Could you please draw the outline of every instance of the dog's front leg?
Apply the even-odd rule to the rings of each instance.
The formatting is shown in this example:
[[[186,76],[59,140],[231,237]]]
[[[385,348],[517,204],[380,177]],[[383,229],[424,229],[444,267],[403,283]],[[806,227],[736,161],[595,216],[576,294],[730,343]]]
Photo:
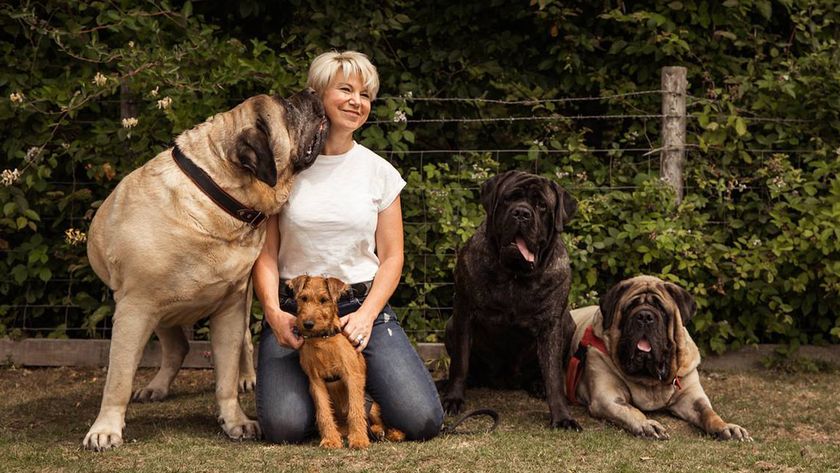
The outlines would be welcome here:
[[[669,406],[669,410],[677,416],[689,422],[698,427],[708,434],[714,436],[720,440],[730,440],[753,441],[747,430],[738,425],[726,423],[714,410],[699,381],[699,374],[695,371],[681,381],[685,388],[679,392],[677,400],[673,405]]]
[[[580,431],[582,429],[578,422],[572,418],[565,400],[562,373],[563,348],[565,343],[562,335],[561,326],[562,321],[558,321],[548,330],[541,331],[538,335],[537,353],[546,390],[546,395],[550,413],[550,428],[561,428]]]
[[[310,382],[310,392],[312,396],[316,412],[316,421],[321,437],[320,446],[326,448],[340,448],[343,446],[341,436],[337,428],[331,403],[328,390],[325,383],[317,373],[311,373],[307,372]]]
[[[243,315],[244,333],[240,355],[239,367],[238,388],[240,392],[246,392],[254,390],[256,382],[256,374],[254,366],[254,349],[251,337],[250,326],[251,305],[253,294],[253,282],[251,277],[249,277],[246,292],[246,297],[245,310]]]
[[[604,419],[616,424],[637,436],[649,439],[666,440],[670,438],[667,430],[659,422],[647,418],[645,414],[631,404],[631,394],[620,378],[608,374],[610,370],[599,356],[594,348],[590,348],[587,355],[586,372],[586,387],[591,398],[588,407],[590,414],[594,417]],[[600,376],[593,373],[598,372]]]
[[[242,320],[243,307],[246,299],[243,291],[235,291],[228,299],[219,311],[210,317],[211,344],[216,380],[216,396],[219,407],[219,422],[227,435],[233,439],[247,439],[258,438],[261,433],[257,422],[248,418],[241,408],[238,398],[238,384],[240,353],[244,331]]]
[[[349,448],[363,449],[371,445],[367,431],[367,418],[365,410],[365,399],[364,395],[365,383],[365,376],[364,367],[359,371],[346,374],[346,385],[348,392],[348,426],[349,430],[348,439]]]
[[[447,414],[454,415],[462,411],[465,400],[465,388],[469,367],[469,361],[471,349],[471,335],[469,315],[463,308],[466,304],[458,304],[461,306],[456,308],[456,312],[447,322],[445,330],[445,346],[450,358],[449,376],[444,395],[442,397],[442,406]]]
[[[83,441],[84,448],[100,451],[119,446],[123,443],[122,434],[126,408],[131,396],[133,379],[145,346],[157,321],[152,317],[153,309],[124,298],[116,305],[110,349],[108,370],[99,414]]]

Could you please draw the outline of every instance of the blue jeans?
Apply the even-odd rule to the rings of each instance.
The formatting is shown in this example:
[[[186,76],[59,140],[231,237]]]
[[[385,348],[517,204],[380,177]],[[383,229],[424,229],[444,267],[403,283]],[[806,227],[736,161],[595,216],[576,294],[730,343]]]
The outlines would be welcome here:
[[[369,343],[363,352],[367,363],[367,376],[366,391],[380,405],[385,424],[403,431],[409,440],[424,440],[436,436],[440,431],[443,420],[443,412],[436,388],[427,369],[406,336],[389,305],[375,319]],[[318,436],[314,404],[310,395],[308,379],[300,366],[298,351],[279,345],[270,327],[264,322],[259,347],[256,393],[257,416],[265,439],[275,443],[300,443]],[[357,298],[339,302],[339,312],[342,316],[357,310],[362,304]],[[295,314],[297,309],[293,299],[283,298],[280,305],[283,310]]]

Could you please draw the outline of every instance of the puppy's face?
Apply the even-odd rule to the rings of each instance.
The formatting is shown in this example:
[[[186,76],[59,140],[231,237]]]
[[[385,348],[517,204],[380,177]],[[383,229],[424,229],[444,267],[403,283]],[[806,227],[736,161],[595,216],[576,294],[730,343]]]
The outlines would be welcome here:
[[[539,267],[546,259],[557,237],[576,210],[576,202],[562,187],[547,179],[532,174],[516,171],[510,171],[493,177],[482,186],[482,202],[487,212],[487,231],[498,248],[500,261],[507,268],[521,272],[529,272]]]
[[[342,293],[347,290],[347,285],[339,279],[334,278],[312,277],[303,275],[296,277],[288,282],[289,287],[293,290],[298,309],[296,324],[299,334],[304,337],[331,335],[337,333],[341,330],[337,303]]]
[[[626,375],[660,381],[671,381],[679,364],[678,356],[683,334],[683,324],[695,313],[694,299],[681,287],[650,276],[640,276],[623,281],[611,289],[601,300],[601,307],[604,329],[608,334],[612,344],[609,348],[619,366]]]

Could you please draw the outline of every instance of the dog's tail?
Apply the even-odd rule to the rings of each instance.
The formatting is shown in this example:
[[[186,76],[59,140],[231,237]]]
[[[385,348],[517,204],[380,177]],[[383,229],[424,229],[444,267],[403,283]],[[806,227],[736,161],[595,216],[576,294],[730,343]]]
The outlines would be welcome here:
[[[453,422],[451,424],[443,426],[441,430],[441,434],[456,434],[455,429],[465,421],[473,417],[484,416],[490,417],[493,423],[487,431],[487,433],[493,432],[500,423],[500,416],[498,412],[492,409],[486,408],[481,409],[476,409],[465,413]],[[473,433],[471,432],[461,432],[464,433]]]

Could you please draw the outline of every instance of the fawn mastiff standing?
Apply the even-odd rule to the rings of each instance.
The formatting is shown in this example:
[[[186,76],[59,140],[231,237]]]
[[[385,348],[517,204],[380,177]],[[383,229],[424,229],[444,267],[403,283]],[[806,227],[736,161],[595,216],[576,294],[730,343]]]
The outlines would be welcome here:
[[[131,396],[133,378],[146,342],[154,330],[162,344],[162,366],[148,386],[134,394],[138,400],[155,400],[164,397],[189,348],[181,328],[209,315],[216,377],[216,392],[222,428],[230,438],[251,438],[259,435],[259,425],[245,416],[237,399],[238,376],[249,376],[239,384],[253,384],[254,375],[250,353],[245,353],[243,373],[238,369],[243,342],[250,344],[246,329],[250,309],[249,274],[265,238],[264,215],[277,213],[288,197],[294,174],[310,166],[322,147],[327,128],[323,105],[310,89],[286,99],[261,95],[251,99],[178,136],[175,147],[163,152],[125,177],[97,211],[89,230],[88,255],[92,268],[112,290],[116,301],[108,371],[99,415],[82,442],[87,449],[102,450],[121,445],[126,407]]]
[[[445,342],[451,361],[448,384],[443,396],[444,409],[453,414],[462,411],[466,383],[501,388],[528,388],[540,395],[544,386],[550,412],[550,427],[580,430],[580,426],[570,415],[563,395],[562,362],[567,350],[568,336],[574,330],[567,305],[571,274],[567,251],[560,235],[565,225],[576,211],[576,200],[556,183],[529,173],[510,171],[491,178],[481,188],[481,202],[488,216],[459,253],[455,273],[455,313],[446,325]]]
[[[569,359],[567,375],[567,393],[571,401],[579,400],[593,416],[609,420],[641,438],[668,439],[668,433],[660,423],[646,417],[642,411],[665,409],[722,440],[752,440],[747,431],[740,426],[724,422],[714,410],[700,383],[697,367],[700,362],[700,354],[684,325],[695,313],[695,304],[691,295],[683,288],[651,276],[639,276],[620,282],[603,296],[599,306],[590,306],[571,311],[577,327],[571,340],[577,352]]]

